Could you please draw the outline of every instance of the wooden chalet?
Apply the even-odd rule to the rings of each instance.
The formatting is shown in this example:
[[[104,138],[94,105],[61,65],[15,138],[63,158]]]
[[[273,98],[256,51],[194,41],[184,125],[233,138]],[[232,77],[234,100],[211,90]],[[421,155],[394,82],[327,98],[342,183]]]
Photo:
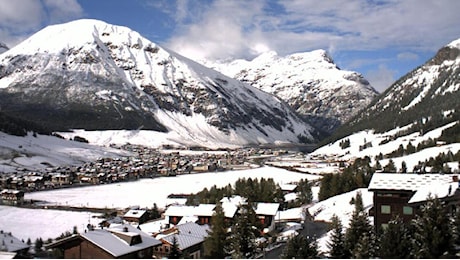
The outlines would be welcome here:
[[[10,233],[5,232],[2,230],[0,230],[0,259],[2,258],[2,254],[6,256],[8,255],[12,257],[13,258],[30,258],[29,253],[28,255],[29,247],[31,247],[14,236]]]
[[[97,258],[102,259],[125,258],[152,258],[155,247],[160,246],[162,243],[158,240],[130,225],[122,225],[115,228],[88,230],[80,234],[71,236],[57,241],[45,247],[48,249],[55,248],[62,250],[65,259]]]
[[[147,221],[148,219],[148,215],[146,210],[132,209],[131,209],[123,215],[123,220],[133,223],[141,224]]]
[[[1,198],[2,204],[7,205],[22,205],[24,202],[24,192],[19,190],[8,189],[4,189],[1,193]]]
[[[280,204],[278,203],[257,203],[257,205],[255,211],[256,215],[262,226],[262,231],[263,233],[267,233],[274,230],[275,226],[275,218],[277,214]]]
[[[459,184],[457,175],[443,174],[436,174],[386,173],[374,173],[369,185],[368,189],[374,193],[373,198],[373,208],[369,211],[374,217],[374,224],[377,230],[388,227],[388,222],[398,215],[405,222],[412,220],[419,212],[420,206],[424,204],[430,196],[435,197],[447,203],[450,209],[455,209],[460,203],[460,192],[458,188]]]
[[[197,259],[202,257],[204,249],[203,244],[206,236],[208,235],[207,232],[210,228],[209,225],[200,225],[196,223],[190,222],[178,225],[168,230],[163,233],[157,235],[156,238],[162,242],[162,246],[154,248],[154,257],[159,258],[163,258],[167,257],[170,253],[175,239],[178,247],[184,258],[190,258]]]

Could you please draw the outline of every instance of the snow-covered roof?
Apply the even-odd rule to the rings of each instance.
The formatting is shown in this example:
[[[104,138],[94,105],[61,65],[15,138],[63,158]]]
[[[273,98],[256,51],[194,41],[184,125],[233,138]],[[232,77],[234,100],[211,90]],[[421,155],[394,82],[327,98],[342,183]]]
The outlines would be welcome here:
[[[140,210],[132,209],[128,211],[123,217],[135,218],[139,218],[144,215],[147,211],[145,210]]]
[[[280,188],[284,191],[292,191],[296,189],[297,185],[295,184],[279,184]]]
[[[277,214],[280,203],[257,203],[257,206],[255,211],[257,215],[261,215],[274,216]]]
[[[122,225],[116,228],[106,229],[98,229],[84,233],[80,234],[83,238],[93,243],[99,247],[115,257],[122,256],[134,252],[159,245],[162,243],[160,241],[152,237],[146,233],[130,225]],[[129,245],[126,241],[117,236],[117,233],[124,233],[129,236],[140,235],[142,240],[141,242],[133,245]],[[127,231],[123,231],[123,228],[127,228]]]
[[[0,251],[9,252],[16,252],[25,249],[30,247],[28,245],[12,235],[11,233],[7,233],[1,230],[0,235]]]
[[[208,225],[201,225],[191,222],[189,222],[184,224],[178,225],[176,227],[178,231],[177,233],[173,233],[170,235],[163,237],[162,240],[166,241],[171,244],[173,243],[173,238],[175,237],[180,250],[183,250],[199,243],[203,242],[205,237],[208,235],[207,232],[210,228]]]
[[[441,174],[417,174],[403,173],[399,174],[395,173],[374,173],[368,187],[369,190],[396,190],[417,191],[422,187],[428,185],[433,185],[452,182],[453,178],[453,175]]]
[[[447,183],[440,183],[436,184],[426,185],[417,190],[417,192],[413,195],[409,201],[409,203],[414,203],[426,201],[429,196],[433,197],[432,198],[436,197],[442,199],[440,198],[445,198],[450,197],[454,195],[456,190],[459,185],[457,182],[449,182]]]

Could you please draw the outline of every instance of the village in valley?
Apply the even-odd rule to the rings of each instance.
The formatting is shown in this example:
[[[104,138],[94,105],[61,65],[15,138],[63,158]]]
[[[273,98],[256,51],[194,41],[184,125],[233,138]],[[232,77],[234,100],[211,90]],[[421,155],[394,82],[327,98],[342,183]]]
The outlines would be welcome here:
[[[295,170],[295,166],[304,163],[321,167],[317,160],[307,159],[303,153],[277,149],[245,148],[247,149],[214,151],[154,149],[141,146],[127,144],[116,148],[131,152],[131,156],[120,158],[103,158],[77,166],[61,167],[48,167],[41,171],[32,171],[25,169],[12,173],[2,173],[0,181],[1,189],[1,205],[32,209],[93,212],[101,214],[94,223],[93,219],[83,230],[75,227],[73,231],[63,230],[61,236],[54,238],[43,238],[32,240],[19,239],[16,231],[13,235],[9,230],[2,230],[3,241],[10,239],[13,244],[4,246],[0,251],[13,253],[20,257],[51,257],[82,258],[86,256],[115,257],[167,257],[177,242],[181,253],[192,258],[203,258],[203,243],[209,231],[216,204],[208,203],[191,206],[186,205],[188,194],[176,193],[172,192],[159,208],[155,203],[151,208],[135,206],[122,208],[117,206],[100,208],[83,205],[56,204],[33,199],[27,199],[27,194],[33,194],[37,192],[63,190],[87,187],[94,187],[118,183],[133,183],[141,179],[174,178],[180,176],[219,172],[233,172],[260,168],[270,164],[303,174],[301,170]],[[305,205],[290,209],[286,209],[287,202],[296,200],[298,191],[296,182],[279,184],[285,200],[275,203],[252,201],[240,196],[223,197],[220,202],[227,223],[232,223],[241,212],[241,206],[250,203],[253,207],[260,225],[257,238],[258,256],[261,257],[267,252],[283,245],[287,239],[302,230],[308,214]],[[92,248],[85,253],[81,248]],[[282,166],[290,160],[289,167]],[[79,244],[77,251],[75,244]]]
[[[328,157],[281,149],[250,148],[218,151],[154,149],[136,145],[124,145],[116,148],[129,151],[130,156],[119,158],[103,158],[77,166],[47,168],[42,171],[30,171],[23,169],[14,173],[3,173],[0,181],[1,189],[1,207],[13,207],[25,210],[76,212],[88,214],[88,221],[74,223],[74,230],[61,230],[61,235],[54,237],[25,238],[16,231],[12,232],[3,225],[0,236],[3,242],[0,248],[0,254],[9,257],[98,258],[172,258],[177,257],[202,258],[207,256],[205,240],[214,232],[212,226],[219,214],[228,229],[224,232],[231,238],[243,215],[249,224],[247,213],[251,211],[255,220],[251,253],[239,257],[264,258],[281,258],[289,239],[299,236],[318,240],[318,255],[327,257],[332,232],[331,219],[339,213],[345,227],[356,210],[353,201],[359,195],[363,206],[376,229],[388,227],[394,214],[400,214],[407,223],[415,218],[430,194],[434,194],[445,202],[451,210],[460,202],[460,193],[458,189],[458,169],[448,174],[420,174],[414,173],[398,174],[377,172],[364,178],[371,177],[368,187],[359,186],[349,192],[321,198],[320,182],[329,176],[345,175],[347,167],[356,167],[362,160],[345,160],[338,157]],[[129,207],[125,204],[104,206],[69,201],[68,194],[90,193],[99,187],[110,187],[115,190],[125,184],[138,189],[130,194],[118,191],[131,199]],[[167,197],[148,206],[139,199],[150,195],[140,186],[140,181],[175,180],[177,188],[162,188]],[[240,173],[247,173],[233,183],[227,181],[228,185],[208,185],[200,192],[186,192],[185,186],[193,186],[190,179],[181,182],[179,178],[191,176],[200,186],[198,179],[202,176],[212,182],[214,177],[220,179],[217,174],[226,174],[227,178]],[[273,171],[275,176],[281,176],[274,187],[275,180],[258,176],[256,172]],[[247,184],[251,191],[241,194],[241,188]],[[92,203],[105,199],[96,195],[87,195],[94,196]],[[288,174],[298,174],[290,182]],[[235,251],[229,251],[226,256],[235,256]],[[253,197],[251,193],[257,193],[263,197]],[[269,195],[262,195],[269,188]]]

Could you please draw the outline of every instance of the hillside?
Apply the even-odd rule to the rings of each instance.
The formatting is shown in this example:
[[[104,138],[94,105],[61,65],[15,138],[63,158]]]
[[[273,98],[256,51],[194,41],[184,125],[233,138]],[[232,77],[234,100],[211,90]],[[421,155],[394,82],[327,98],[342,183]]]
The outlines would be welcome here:
[[[286,142],[316,142],[317,131],[300,117],[279,98],[224,75],[163,48],[126,27],[112,25],[96,20],[78,20],[72,22],[46,27],[18,45],[0,55],[0,100],[3,113],[29,121],[40,123],[43,127],[55,131],[65,131],[71,129],[102,130],[150,130],[156,133],[167,133],[179,143],[213,147],[220,146]]]
[[[368,156],[383,166],[387,165],[391,160],[399,171],[406,167],[408,171],[423,170],[427,166],[434,171],[449,171],[458,170],[460,143],[460,93],[460,40],[457,40],[440,49],[437,54],[423,65],[415,69],[397,81],[386,91],[377,98],[361,113],[338,129],[335,134],[313,153],[317,155],[337,156],[344,159]]]
[[[379,134],[400,127],[411,125],[405,133],[422,132],[427,132],[449,123],[460,120],[460,90],[460,40],[457,40],[440,49],[435,56],[421,66],[402,77],[383,93],[373,100],[369,106],[337,130],[332,138],[326,141],[331,141],[365,129],[373,129]],[[442,136],[443,140],[449,142],[460,142],[460,126],[456,124]]]
[[[317,128],[328,134],[355,115],[369,104],[378,94],[364,77],[357,72],[342,70],[338,68],[331,57],[323,50],[316,50],[311,52],[297,53],[282,57],[273,52],[264,53],[250,61],[244,60],[237,60],[217,63],[205,62],[206,65],[220,71],[226,75],[247,83],[255,87],[279,97]]]

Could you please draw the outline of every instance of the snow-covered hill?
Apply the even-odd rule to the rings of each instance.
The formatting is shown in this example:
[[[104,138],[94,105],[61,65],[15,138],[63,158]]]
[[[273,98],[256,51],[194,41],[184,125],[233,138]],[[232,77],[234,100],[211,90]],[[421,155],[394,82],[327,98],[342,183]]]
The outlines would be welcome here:
[[[10,135],[0,132],[0,172],[14,172],[19,168],[23,168],[32,171],[54,167],[74,165],[79,165],[85,162],[90,162],[102,157],[119,157],[130,156],[130,153],[116,149],[91,145],[79,142],[65,140],[57,137],[44,135],[34,135],[31,133],[24,137]]]
[[[316,141],[313,128],[302,119],[277,97],[215,71],[158,46],[126,27],[111,25],[101,21],[84,19],[58,25],[48,26],[0,56],[0,101],[4,113],[40,123],[53,130],[79,129],[100,130],[141,129],[157,131],[170,134],[183,143],[215,147],[219,146],[285,142]]]
[[[360,110],[365,107],[376,97],[377,93],[369,83],[361,74],[351,71],[340,70],[334,63],[331,57],[323,50],[292,54],[282,58],[272,51],[262,54],[251,61],[243,60],[216,63],[203,62],[208,66],[216,69],[229,76],[240,80],[265,91],[276,95],[288,103],[299,113],[307,118],[317,127],[330,133],[339,125],[352,117]]]
[[[460,148],[460,39],[448,44],[439,50],[435,57],[406,75],[393,84],[388,90],[377,98],[361,113],[337,130],[335,140],[315,151],[315,155],[335,155],[346,159],[369,156],[373,159],[380,154],[387,158],[380,161],[380,165],[386,165],[391,158],[399,170],[402,166],[402,162],[406,163],[408,171],[412,171],[415,165],[439,154],[457,153]],[[421,150],[408,152],[406,147],[415,147],[425,142]],[[458,169],[458,162],[452,161],[449,167],[453,170]],[[394,151],[405,149],[402,154]],[[432,144],[426,145],[427,141]]]

